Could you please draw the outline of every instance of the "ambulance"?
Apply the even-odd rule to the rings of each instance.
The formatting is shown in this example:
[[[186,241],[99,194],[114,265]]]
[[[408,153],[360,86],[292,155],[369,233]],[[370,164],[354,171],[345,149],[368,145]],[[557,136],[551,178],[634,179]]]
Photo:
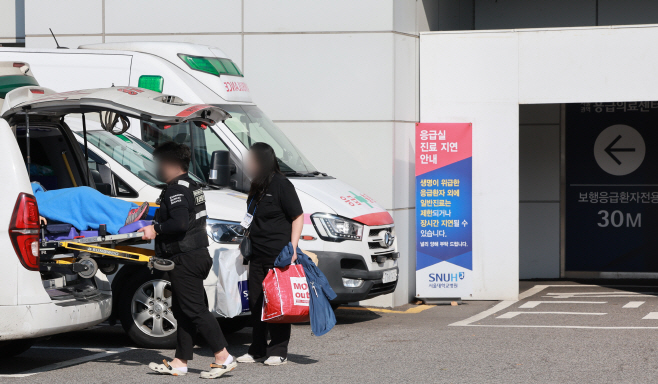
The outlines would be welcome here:
[[[368,195],[314,167],[302,153],[253,101],[243,73],[229,57],[218,48],[186,43],[162,42],[130,42],[86,45],[73,49],[0,48],[0,60],[28,61],[41,85],[60,91],[111,86],[129,86],[176,95],[190,103],[202,103],[219,106],[231,114],[231,118],[204,129],[196,129],[187,123],[162,128],[132,119],[128,134],[152,147],[167,141],[183,143],[192,148],[193,158],[190,171],[203,181],[208,181],[212,152],[219,150],[229,150],[232,170],[231,189],[240,192],[248,191],[250,183],[243,166],[249,147],[256,142],[266,142],[274,148],[282,171],[295,186],[304,210],[304,224],[300,247],[318,254],[319,266],[338,295],[333,304],[359,302],[393,292],[397,286],[399,254],[393,219],[390,214]],[[124,197],[135,202],[141,197]]]
[[[135,271],[121,284],[127,289],[134,286],[132,298],[136,297],[141,306],[133,312],[128,311],[130,322],[138,332],[137,323],[154,329],[162,327],[165,319],[174,325],[160,330],[175,334],[175,320],[171,312],[171,292],[167,292],[167,281],[160,272],[172,270],[173,262],[155,257],[142,247],[133,252],[120,248],[117,244],[146,245],[137,229],[149,224],[147,220],[134,222],[119,229],[117,233],[108,234],[102,224],[99,229],[73,228],[72,224],[49,219],[47,224],[41,223],[41,213],[30,182],[38,182],[40,189],[57,190],[79,187],[93,188],[108,195],[122,186],[117,181],[98,178],[88,166],[87,130],[83,129],[83,146],[79,144],[66,120],[73,115],[82,114],[84,127],[84,116],[105,114],[113,123],[104,127],[109,136],[119,135],[114,129],[118,121],[127,122],[128,117],[163,125],[190,122],[196,125],[209,125],[226,118],[228,114],[219,108],[205,104],[190,104],[177,97],[149,91],[134,92],[131,87],[78,90],[60,93],[39,85],[26,62],[0,62],[0,149],[4,165],[1,170],[3,202],[0,206],[0,218],[7,223],[0,235],[2,269],[0,279],[0,357],[9,357],[22,353],[41,337],[87,328],[106,320],[112,313],[114,290],[102,277],[117,274],[120,265],[127,265],[119,271]],[[228,183],[228,163],[218,164],[224,171],[213,184],[218,188]],[[230,215],[231,202],[222,202],[222,211]],[[144,284],[137,278],[150,272],[158,273],[147,277],[148,283]],[[84,202],[80,202],[79,209],[85,210]],[[237,241],[232,244],[237,251]]]

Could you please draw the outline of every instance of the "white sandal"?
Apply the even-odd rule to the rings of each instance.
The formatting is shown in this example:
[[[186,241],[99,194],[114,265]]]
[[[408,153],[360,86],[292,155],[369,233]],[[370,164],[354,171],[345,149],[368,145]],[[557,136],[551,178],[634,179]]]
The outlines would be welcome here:
[[[218,378],[224,374],[233,370],[237,367],[237,363],[238,362],[234,361],[227,365],[210,364],[210,371],[205,371],[201,372],[200,377],[206,379],[213,379]]]
[[[177,376],[183,376],[187,374],[187,373],[173,367],[171,367],[167,361],[163,359],[163,364],[159,364],[151,362],[148,367],[153,371],[161,374]]]

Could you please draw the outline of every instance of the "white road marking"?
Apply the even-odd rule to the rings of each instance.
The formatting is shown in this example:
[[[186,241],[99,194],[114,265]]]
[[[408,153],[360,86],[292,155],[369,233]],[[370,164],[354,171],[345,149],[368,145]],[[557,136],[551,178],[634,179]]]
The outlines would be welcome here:
[[[639,297],[656,298],[656,295],[644,294],[612,294],[590,295],[588,296],[564,294],[559,296],[542,296],[548,298],[562,299],[579,298],[617,298],[632,297],[634,298]]]
[[[468,326],[472,323],[479,321],[512,305],[519,301],[537,294],[543,290],[550,287],[583,287],[596,286],[594,285],[537,285],[519,294],[519,300],[510,300],[502,301],[493,307],[480,313],[463,320],[448,325],[450,326]]]
[[[658,312],[650,312],[650,313],[646,315],[643,319],[654,320],[658,320]]]
[[[560,296],[567,295],[590,295],[609,294],[614,294],[618,293],[621,294],[640,294],[636,292],[613,291],[607,291],[605,292],[580,292],[558,293],[546,293],[546,295]],[[645,293],[650,293],[648,292],[642,292]]]
[[[481,320],[510,306],[519,301],[516,300],[511,300],[507,301],[502,301],[493,307],[469,318],[448,325],[450,326],[468,326],[472,323]]]
[[[621,308],[638,308],[646,302],[643,301],[630,301]]]
[[[537,306],[542,303],[547,304],[604,304],[608,302],[590,301],[529,301],[518,307],[520,308],[527,309],[538,307]]]
[[[605,315],[608,313],[591,313],[571,312],[508,312],[496,318],[499,319],[510,319],[515,317],[521,314],[548,314],[571,315]]]
[[[38,346],[32,348],[43,349],[55,349],[78,350],[83,350],[93,352],[99,352],[94,354],[60,362],[55,363],[19,373],[17,374],[0,374],[0,377],[20,378],[27,377],[53,370],[67,367],[99,359],[114,354],[125,352],[134,349],[129,347],[123,348],[92,348],[58,347]]]
[[[548,287],[552,288],[597,287],[602,288],[598,285],[571,285],[537,285],[526,291],[519,294],[519,300],[508,300],[499,302],[497,305],[471,317],[448,325],[451,326],[462,326],[485,327],[499,327],[510,328],[514,327],[521,328],[552,328],[575,329],[600,329],[637,330],[658,329],[658,326],[647,326],[643,327],[627,326],[614,326],[610,327],[600,326],[588,326],[534,325],[501,325],[473,324],[474,322],[482,320],[500,311],[513,305],[519,301],[537,294]],[[658,286],[615,285],[610,286],[606,286],[606,288],[618,287],[633,288],[657,288]]]
[[[519,297],[517,301],[525,299],[534,295],[551,286],[549,285],[537,285],[519,294]]]

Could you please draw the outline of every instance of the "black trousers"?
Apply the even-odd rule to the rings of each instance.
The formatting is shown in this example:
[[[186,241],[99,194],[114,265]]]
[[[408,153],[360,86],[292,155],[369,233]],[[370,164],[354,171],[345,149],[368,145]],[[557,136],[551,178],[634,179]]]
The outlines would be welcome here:
[[[207,248],[172,256],[175,267],[169,274],[171,280],[172,296],[172,311],[177,321],[177,344],[175,357],[180,359],[189,360],[193,359],[194,337],[197,332],[204,338],[209,345],[213,353],[221,351],[228,345],[217,321],[214,316],[210,313],[203,283],[212,268],[213,262]]]
[[[287,357],[287,351],[291,333],[291,324],[284,324],[268,323],[261,321],[261,317],[263,301],[263,294],[262,283],[268,271],[273,268],[273,261],[267,261],[259,260],[258,255],[254,255],[249,265],[249,275],[248,279],[249,297],[252,325],[252,343],[247,352],[254,357],[273,356]],[[268,330],[271,338],[269,345],[267,342]]]

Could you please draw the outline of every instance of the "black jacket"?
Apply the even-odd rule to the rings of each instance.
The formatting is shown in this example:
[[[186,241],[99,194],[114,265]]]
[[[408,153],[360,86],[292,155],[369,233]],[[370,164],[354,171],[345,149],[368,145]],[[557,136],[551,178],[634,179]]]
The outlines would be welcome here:
[[[154,228],[157,234],[155,242],[156,255],[160,257],[170,257],[174,255],[208,247],[209,243],[206,231],[206,219],[207,215],[205,203],[205,198],[202,187],[192,180],[187,173],[175,179],[164,188],[157,202],[161,206],[156,210]]]

